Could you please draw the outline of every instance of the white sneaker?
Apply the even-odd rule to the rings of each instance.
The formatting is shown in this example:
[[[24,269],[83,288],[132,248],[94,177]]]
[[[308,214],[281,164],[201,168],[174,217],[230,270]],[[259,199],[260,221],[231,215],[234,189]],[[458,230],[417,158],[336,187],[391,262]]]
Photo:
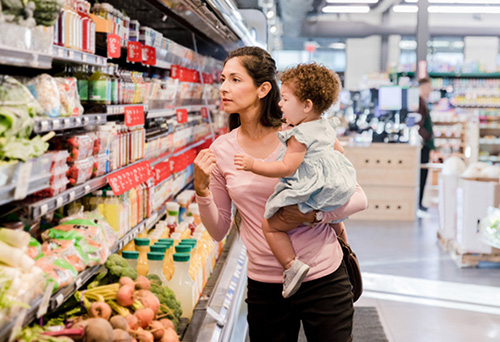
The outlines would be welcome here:
[[[419,218],[430,218],[433,216],[428,212],[426,212],[422,210],[418,209],[417,208],[416,216]]]
[[[295,259],[290,268],[284,271],[283,276],[283,286],[282,297],[287,298],[295,294],[300,287],[310,268],[307,264],[305,264],[299,260]]]

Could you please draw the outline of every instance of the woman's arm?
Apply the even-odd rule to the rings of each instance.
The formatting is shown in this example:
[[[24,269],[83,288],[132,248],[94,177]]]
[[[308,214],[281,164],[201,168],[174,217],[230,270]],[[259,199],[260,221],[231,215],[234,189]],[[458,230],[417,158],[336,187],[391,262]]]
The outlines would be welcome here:
[[[266,162],[255,160],[249,156],[241,154],[235,155],[234,162],[237,170],[241,170],[250,171],[256,174],[272,178],[284,177],[291,176],[298,169],[304,158],[306,151],[306,146],[295,139],[295,137],[291,137],[287,143],[287,149],[282,161]]]
[[[223,239],[230,227],[231,219],[231,201],[225,185],[225,179],[217,166],[213,166],[215,159],[215,155],[209,150],[204,150],[200,152],[195,161],[195,179],[196,199],[199,206],[200,215],[202,222],[207,230],[214,239],[218,241]]]

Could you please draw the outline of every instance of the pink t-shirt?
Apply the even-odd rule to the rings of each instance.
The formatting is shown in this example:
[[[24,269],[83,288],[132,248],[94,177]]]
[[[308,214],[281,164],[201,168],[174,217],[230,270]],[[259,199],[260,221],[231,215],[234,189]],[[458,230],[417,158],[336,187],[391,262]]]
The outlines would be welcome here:
[[[239,128],[227,134],[220,137],[212,144],[211,149],[217,158],[217,165],[212,174],[210,185],[211,196],[205,197],[197,196],[202,222],[210,233],[215,239],[220,240],[224,237],[230,227],[231,219],[231,202],[239,211],[242,219],[240,228],[241,238],[247,249],[248,259],[248,276],[253,280],[270,283],[282,283],[283,268],[272,253],[262,231],[262,223],[267,199],[272,193],[279,179],[261,176],[246,171],[236,170],[234,163],[234,155],[244,150],[239,145],[237,139]],[[334,230],[326,223],[346,217],[366,208],[367,202],[364,192],[358,185],[356,192],[346,205],[332,212],[326,213],[321,224],[317,224],[314,228],[305,225],[288,232],[294,249],[299,259],[311,267],[305,281],[317,279],[332,273],[339,267],[343,255]],[[263,161],[275,161],[284,150],[285,146],[280,144],[276,150]]]

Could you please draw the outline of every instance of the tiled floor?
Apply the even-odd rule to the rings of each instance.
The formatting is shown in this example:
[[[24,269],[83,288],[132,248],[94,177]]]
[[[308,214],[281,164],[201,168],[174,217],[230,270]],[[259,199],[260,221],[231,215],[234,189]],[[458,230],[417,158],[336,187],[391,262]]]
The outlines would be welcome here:
[[[432,217],[414,222],[379,222],[347,221],[350,244],[358,256],[364,276],[365,293],[355,305],[366,306],[376,306],[390,342],[479,342],[500,341],[500,268],[476,268],[460,269],[451,259],[448,254],[441,251],[436,238],[437,228],[437,211],[431,210]]]

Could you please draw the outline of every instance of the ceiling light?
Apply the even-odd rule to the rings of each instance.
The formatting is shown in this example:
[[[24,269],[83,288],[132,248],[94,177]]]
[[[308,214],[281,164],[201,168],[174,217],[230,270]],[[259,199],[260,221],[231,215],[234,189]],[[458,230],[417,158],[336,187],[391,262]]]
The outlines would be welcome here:
[[[453,48],[460,49],[464,48],[464,44],[465,45],[463,41],[455,41],[451,43],[451,47]]]
[[[481,5],[496,4],[500,4],[500,0],[485,0],[487,1],[479,0],[428,0],[429,3],[438,4],[472,4]],[[419,1],[417,0],[405,0],[405,2],[410,3],[416,3]]]
[[[271,34],[273,34],[277,32],[277,27],[275,26],[271,26],[269,30]]]
[[[413,40],[401,40],[399,43],[399,47],[403,50],[415,50],[417,47],[417,42]]]
[[[269,10],[271,11],[268,11],[266,15],[268,19],[270,19],[274,17],[275,13],[273,10]]]
[[[344,49],[346,48],[346,44],[344,43],[338,42],[336,43],[331,43],[329,46],[329,48],[334,49]]]
[[[365,3],[374,4],[378,3],[378,0],[326,0],[327,3],[337,3],[348,4],[352,4],[357,3],[355,4],[361,3]]]
[[[437,6],[433,5],[428,7],[428,13],[444,13],[459,14],[463,13],[472,14],[500,14],[500,6]]]
[[[450,42],[448,41],[432,41],[431,44],[432,47],[439,48],[448,48],[450,46]]]
[[[418,12],[418,6],[414,5],[397,5],[392,7],[393,11],[397,13],[414,13]]]
[[[371,10],[369,6],[325,6],[322,10],[323,13],[367,13]]]

